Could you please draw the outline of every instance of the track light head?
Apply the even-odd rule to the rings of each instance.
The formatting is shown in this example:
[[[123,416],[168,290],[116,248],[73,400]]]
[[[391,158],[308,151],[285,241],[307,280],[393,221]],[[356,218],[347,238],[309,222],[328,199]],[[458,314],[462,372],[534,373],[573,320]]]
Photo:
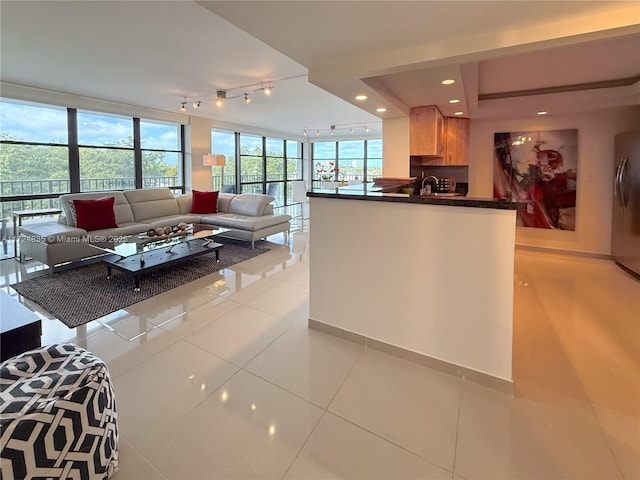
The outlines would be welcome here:
[[[272,92],[273,88],[275,88],[274,86],[270,86],[264,87],[263,85],[262,89],[265,96],[270,96]]]
[[[199,101],[194,101],[192,104],[192,106],[194,110],[200,107],[201,103],[201,101],[197,100]]]
[[[252,99],[250,98],[248,93],[245,93],[244,96],[244,100],[247,105],[251,103]]]
[[[185,112],[186,110],[186,102],[181,102],[180,112],[181,110],[181,112]]]

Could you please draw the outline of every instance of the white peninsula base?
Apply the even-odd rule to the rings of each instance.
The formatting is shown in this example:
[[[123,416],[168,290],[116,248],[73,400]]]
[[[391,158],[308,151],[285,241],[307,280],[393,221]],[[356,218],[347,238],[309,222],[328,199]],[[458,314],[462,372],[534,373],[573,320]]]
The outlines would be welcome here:
[[[314,197],[310,197],[312,225],[310,236],[310,327],[371,341],[429,358],[454,367],[458,366],[499,381],[512,382],[512,333],[515,232],[516,210]]]

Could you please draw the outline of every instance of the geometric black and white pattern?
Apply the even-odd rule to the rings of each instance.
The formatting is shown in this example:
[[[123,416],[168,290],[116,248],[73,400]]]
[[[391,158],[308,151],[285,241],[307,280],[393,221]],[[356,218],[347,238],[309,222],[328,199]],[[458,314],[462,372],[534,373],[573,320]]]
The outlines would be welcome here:
[[[118,435],[116,401],[107,367],[100,358],[72,343],[53,345],[29,351],[8,360],[0,365],[0,463],[2,480],[25,479],[107,479],[116,472],[118,461]]]

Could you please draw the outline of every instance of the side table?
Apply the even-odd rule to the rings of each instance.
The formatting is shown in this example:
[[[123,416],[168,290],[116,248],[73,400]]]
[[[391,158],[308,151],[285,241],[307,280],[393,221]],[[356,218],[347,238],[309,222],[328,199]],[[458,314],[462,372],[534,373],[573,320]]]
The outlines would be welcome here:
[[[60,214],[62,210],[54,208],[50,208],[46,209],[36,209],[11,211],[13,222],[14,250],[14,258],[21,263],[24,261],[23,255],[18,253],[18,246],[19,228],[22,224],[22,218],[28,218],[46,216]]]
[[[41,340],[42,328],[40,318],[34,313],[4,291],[0,290],[0,311],[2,319],[0,326],[0,361],[4,362],[7,359],[24,352],[41,346]]]

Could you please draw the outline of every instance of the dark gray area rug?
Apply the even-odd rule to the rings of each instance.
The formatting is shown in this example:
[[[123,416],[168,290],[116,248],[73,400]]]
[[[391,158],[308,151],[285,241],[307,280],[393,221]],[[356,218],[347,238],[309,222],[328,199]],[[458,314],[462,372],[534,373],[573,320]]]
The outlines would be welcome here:
[[[16,292],[39,305],[69,327],[73,328],[128,306],[259,255],[268,251],[269,249],[257,247],[253,249],[233,240],[224,239],[219,242],[225,245],[220,251],[220,261],[216,262],[214,253],[188,259],[181,263],[156,271],[147,273],[141,277],[141,291],[134,292],[135,283],[133,275],[114,269],[110,280],[106,278],[107,269],[104,264],[98,263],[82,266],[27,280],[11,285]]]

